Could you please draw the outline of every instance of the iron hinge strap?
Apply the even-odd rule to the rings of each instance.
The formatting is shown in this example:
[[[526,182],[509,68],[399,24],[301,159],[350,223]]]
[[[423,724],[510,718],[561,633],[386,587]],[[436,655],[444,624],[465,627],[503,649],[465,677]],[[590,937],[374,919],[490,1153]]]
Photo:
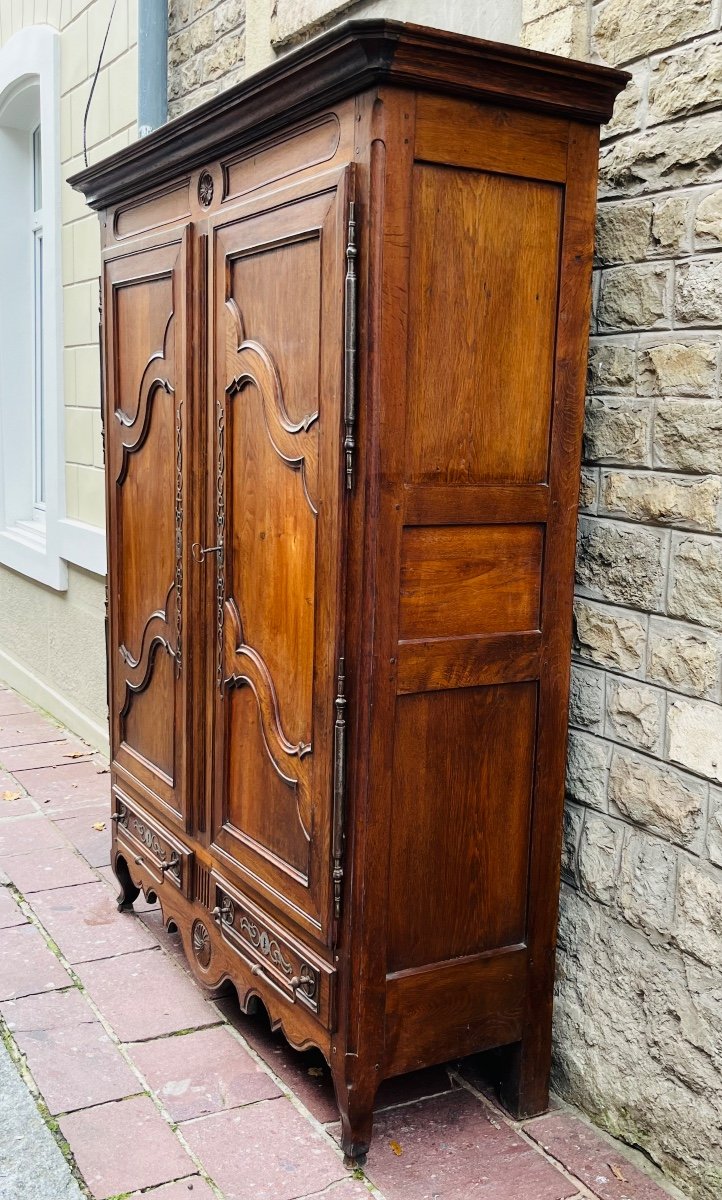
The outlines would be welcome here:
[[[344,328],[344,441],[346,488],[351,491],[353,484],[353,464],[355,445],[356,399],[357,315],[357,273],[356,264],[357,256],[355,202],[350,200],[349,205],[346,257]]]
[[[345,669],[344,657],[340,657],[339,661],[337,689],[335,704],[334,749],[334,812],[332,846],[333,868],[334,918],[338,920],[341,914],[342,883],[344,876],[344,869],[343,865],[345,834],[346,782],[346,716]]]

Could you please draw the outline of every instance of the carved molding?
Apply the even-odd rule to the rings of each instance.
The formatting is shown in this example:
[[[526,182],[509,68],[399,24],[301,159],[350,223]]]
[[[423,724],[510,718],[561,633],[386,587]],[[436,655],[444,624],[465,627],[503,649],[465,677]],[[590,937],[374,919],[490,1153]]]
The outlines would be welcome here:
[[[121,442],[122,450],[122,457],[116,480],[117,485],[122,484],[127,474],[129,456],[142,448],[149,432],[154,399],[159,390],[174,396],[174,388],[169,378],[171,365],[167,353],[170,330],[175,317],[172,310],[167,319],[164,332],[162,349],[153,353],[146,364],[140,381],[136,411],[131,417],[121,408],[115,408],[115,416],[119,424],[128,432]]]
[[[294,743],[287,737],[283,729],[276,689],[269,669],[260,653],[245,643],[240,615],[234,599],[225,600],[224,649],[224,685],[231,687],[249,686],[254,693],[258,706],[262,736],[268,758],[279,776],[286,784],[297,790],[297,807],[299,819],[306,838],[310,841],[310,801],[305,774],[297,769],[296,764],[312,751],[312,744],[301,741]]]
[[[113,818],[119,829],[123,829],[132,839],[147,849],[156,861],[163,879],[167,874],[179,888],[182,884],[182,866],[181,857],[177,849],[166,842],[164,837],[149,823],[132,810],[126,803],[118,798]]]
[[[142,692],[147,687],[150,680],[155,649],[159,647],[166,651],[175,660],[179,651],[180,641],[175,648],[168,639],[167,635],[170,630],[168,615],[170,611],[172,598],[178,586],[175,581],[170,587],[167,594],[164,609],[153,612],[147,619],[141,635],[139,652],[135,657],[123,643],[119,647],[119,654],[126,667],[124,682],[129,691],[135,693]],[[178,603],[176,599],[176,623],[178,620]]]
[[[225,390],[229,398],[239,394],[246,386],[253,386],[259,396],[268,437],[276,454],[289,468],[300,472],[306,498],[313,515],[317,515],[317,500],[310,494],[307,466],[307,460],[315,464],[317,450],[315,437],[306,436],[319,415],[317,410],[307,414],[299,422],[293,422],[286,409],[278,370],[271,354],[258,342],[246,338],[242,316],[233,298],[226,299],[226,310],[229,315],[228,328],[227,361],[235,363],[235,374]]]
[[[180,673],[182,662],[182,607],[183,585],[183,450],[182,401],[177,404],[176,419],[176,485],[175,508],[175,552],[176,562],[175,585],[175,605],[176,647],[175,654],[177,669]]]

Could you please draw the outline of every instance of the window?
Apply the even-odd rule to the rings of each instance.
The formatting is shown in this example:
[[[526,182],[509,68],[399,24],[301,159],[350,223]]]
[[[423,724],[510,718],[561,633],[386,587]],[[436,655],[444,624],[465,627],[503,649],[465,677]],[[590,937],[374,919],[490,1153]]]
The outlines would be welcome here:
[[[16,33],[0,51],[0,361],[0,562],[55,588],[66,587],[66,569],[61,553],[64,482],[62,367],[62,300],[60,238],[59,35],[48,26],[30,26]]]

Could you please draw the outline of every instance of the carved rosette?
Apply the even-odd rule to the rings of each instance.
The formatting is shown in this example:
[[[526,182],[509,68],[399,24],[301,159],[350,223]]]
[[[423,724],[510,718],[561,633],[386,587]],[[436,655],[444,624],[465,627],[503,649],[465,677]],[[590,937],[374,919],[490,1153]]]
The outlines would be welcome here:
[[[199,177],[198,186],[198,200],[202,207],[207,208],[211,205],[214,193],[214,183],[211,174],[207,171],[203,171]]]
[[[199,964],[203,969],[207,969],[210,963],[212,952],[211,941],[209,931],[202,921],[197,920],[194,924],[192,930],[192,945],[195,956]]]

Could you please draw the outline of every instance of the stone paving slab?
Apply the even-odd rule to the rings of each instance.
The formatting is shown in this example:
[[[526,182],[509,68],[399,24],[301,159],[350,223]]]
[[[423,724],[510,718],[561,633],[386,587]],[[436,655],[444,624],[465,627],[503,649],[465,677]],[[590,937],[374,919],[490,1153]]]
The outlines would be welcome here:
[[[0,1200],[82,1200],[82,1194],[66,1160],[40,1114],[32,1097],[5,1047],[0,1043],[0,1125],[2,1132],[0,1139]]]
[[[557,1103],[551,1114],[520,1127],[495,1102],[488,1055],[385,1082],[377,1097],[374,1139],[363,1179],[347,1173],[337,1144],[338,1122],[330,1074],[318,1052],[296,1052],[271,1031],[265,1014],[241,1015],[235,994],[214,1002],[192,981],[178,934],[165,931],[159,907],[137,901],[137,915],[116,913],[117,885],[109,869],[109,775],[99,757],[0,686],[0,879],[9,886],[0,888],[0,1022],[52,1110],[94,1200],[121,1195],[136,1200],[368,1200],[372,1184],[375,1200],[657,1200],[675,1193],[630,1162],[623,1148]],[[25,1103],[18,1141],[12,1120],[0,1141],[0,1200],[79,1200],[80,1193],[65,1160],[11,1060]],[[21,798],[2,802],[4,789]],[[4,1094],[0,1061],[0,1120]],[[73,966],[66,971],[56,948]],[[23,1140],[27,1125],[32,1151]]]
[[[175,1180],[195,1173],[195,1165],[148,1096],[138,1096],[120,1102],[105,1104],[60,1118],[60,1127],[71,1146],[80,1170],[96,1200],[104,1200],[128,1192]]]

